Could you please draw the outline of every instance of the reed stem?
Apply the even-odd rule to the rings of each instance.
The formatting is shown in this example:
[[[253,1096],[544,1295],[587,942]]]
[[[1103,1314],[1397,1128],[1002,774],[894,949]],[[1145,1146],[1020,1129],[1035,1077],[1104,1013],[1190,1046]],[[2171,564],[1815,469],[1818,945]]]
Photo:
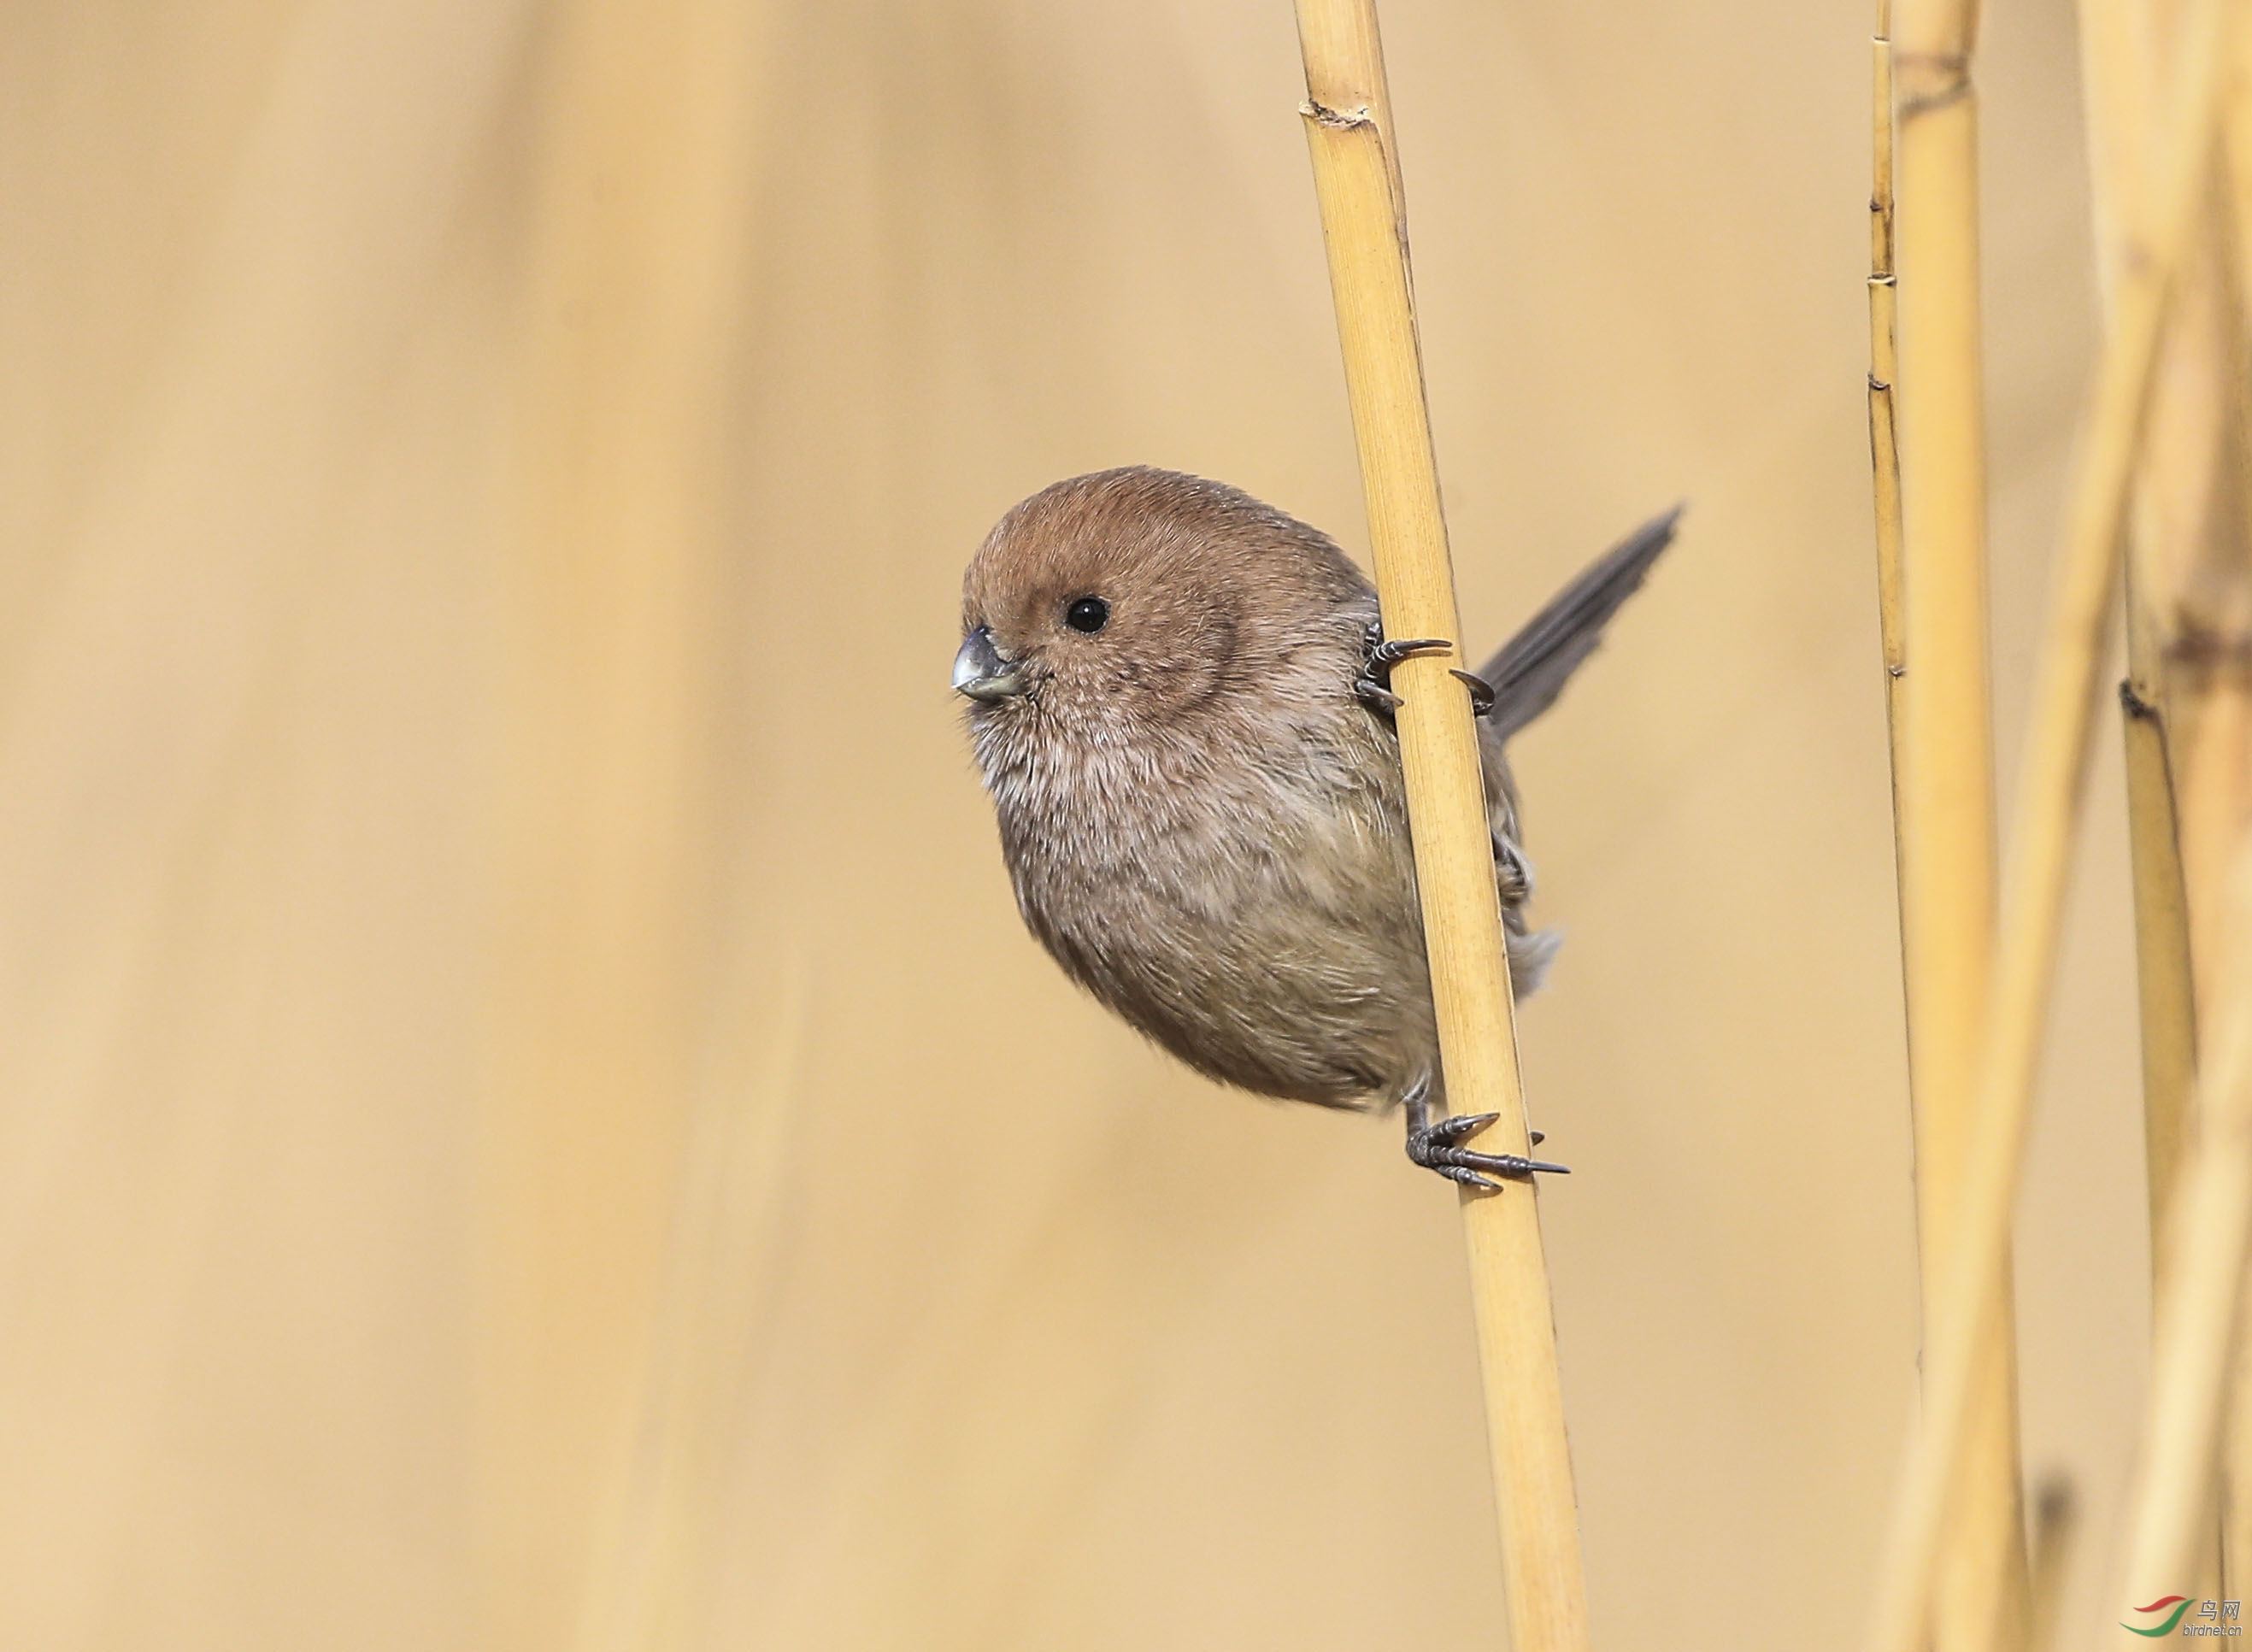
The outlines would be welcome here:
[[[1384,621],[1392,636],[1460,637],[1414,312],[1403,200],[1373,0],[1296,0],[1309,100],[1304,113],[1324,233]],[[1448,669],[1465,664],[1458,649],[1408,659],[1394,676],[1405,701],[1397,716],[1448,1101],[1459,1111],[1498,1115],[1482,1135],[1489,1151],[1523,1154],[1529,1148],[1477,742],[1466,691]],[[1579,1531],[1535,1189],[1529,1183],[1463,1195],[1513,1652],[1578,1652],[1588,1645]]]
[[[2136,934],[2154,1293],[2166,1274],[2166,1204],[2186,1141],[2195,1071],[2195,1024],[2188,913],[2182,872],[2164,660],[2169,622],[2165,576],[2150,572],[2179,560],[2176,545],[2194,514],[2190,497],[2209,491],[2212,461],[2218,450],[2209,428],[2204,434],[2203,482],[2146,459],[2137,485],[2125,579],[2127,672],[2121,692]],[[2123,271],[2140,257],[2129,207],[2145,170],[2149,117],[2161,45],[2155,0],[2082,0],[2080,20],[2084,101],[2097,235],[2099,287],[2108,313]],[[2161,365],[2151,418],[2149,454],[2196,453],[2199,437],[2180,438],[2197,420],[2182,406],[2181,375]]]
[[[1959,1219],[1992,953],[1995,912],[1995,791],[1986,614],[1986,493],[1980,301],[1977,94],[1970,73],[1976,14],[1955,0],[1903,0],[1893,52],[1898,105],[1899,368],[1901,662],[1894,738],[1895,823],[1927,1352],[1934,1337],[1938,1272]],[[2022,1629],[2026,1579],[2020,1506],[2013,1316],[2005,1289],[1983,1328],[1970,1459],[1931,1619],[1936,1652],[1980,1652]]]
[[[2150,256],[2125,273],[2105,345],[2071,493],[2059,597],[2042,653],[2018,809],[1963,1207],[1938,1281],[1941,1293],[1926,1353],[1924,1415],[1909,1452],[1890,1541],[1873,1643],[1883,1652],[1916,1652],[1922,1641],[1936,1562],[1948,1529],[1977,1402],[1983,1329],[2004,1296],[2009,1240],[2099,688],[2116,587],[2118,553],[2165,309],[2187,246],[2210,153],[2223,82],[2228,0],[2193,0],[2166,102],[2170,126],[2150,174]]]
[[[2223,260],[2209,237],[2194,250],[2162,338],[2144,448],[2137,475],[2125,578],[2127,672],[2121,687],[2136,933],[2154,1307],[2167,1294],[2172,1267],[2171,1204],[2192,1133],[2199,1022],[2191,914],[2181,838],[2181,725],[2168,659],[2177,631],[2174,593],[2214,531],[2231,371]],[[2102,290],[2108,307],[2122,270],[2144,255],[2122,204],[2130,203],[2145,172],[2156,66],[2167,58],[2165,24],[2175,8],[2161,0],[2082,0],[2082,53]],[[2201,1596],[2222,1593],[2221,1543],[2208,1540],[2197,1567],[2176,1584]]]
[[[1907,846],[1901,816],[1907,800],[1901,788],[1902,696],[1907,666],[1903,637],[1901,484],[1895,387],[1898,374],[1894,165],[1894,80],[1891,0],[1878,0],[1872,47],[1872,115],[1871,271],[1868,280],[1870,352],[1867,392],[1880,650],[1884,677],[1895,855],[1896,899],[1905,900]],[[1897,915],[1904,933],[1908,920],[1904,904]],[[1903,952],[1903,997],[1908,996]]]
[[[2184,885],[2165,703],[2156,691],[2163,677],[2157,607],[2148,594],[2148,581],[2130,573],[2126,579],[2128,673],[2121,686],[2131,879],[2133,890],[2153,1301],[2169,1269],[2166,1212],[2187,1143],[2196,1070],[2196,1027],[2186,896]]]
[[[712,835],[715,737],[699,721],[715,704],[725,538],[719,511],[733,346],[741,318],[756,171],[752,121],[768,53],[760,10],[699,0],[574,0],[546,9],[527,226],[517,510],[506,564],[497,797],[504,825],[495,934],[509,989],[493,996],[487,1109],[478,1136],[487,1162],[476,1433],[480,1649],[582,1649],[595,1617],[620,1612],[638,1634],[664,1592],[642,1593],[617,1516],[632,1481],[635,1421],[649,1397],[661,1264],[689,1114],[682,1099],[698,1038],[690,1010],[707,991],[694,922]]]
[[[1897,287],[1894,263],[1894,226],[1891,0],[1879,0],[1873,49],[1872,119],[1871,272],[1868,280],[1871,344],[1867,392],[1878,573],[1879,616],[1894,791],[1896,858],[1898,852],[1900,700],[1905,665],[1901,613],[1901,485],[1895,413],[1897,364]]]
[[[2068,1574],[2070,1553],[2079,1526],[2079,1501],[2071,1482],[2057,1478],[2044,1485],[2036,1501],[2028,1565],[2028,1609],[2024,1652],[2051,1652],[2056,1642],[2063,1591]]]
[[[2198,924],[2199,911],[2213,906],[2213,847],[2252,834],[2252,388],[2245,369],[2252,347],[2252,27],[2239,21],[2234,43],[2235,78],[2224,117],[2226,234],[2216,255],[2215,295],[2234,290],[2234,313],[2224,308],[2224,351],[2216,368],[2227,385],[2225,455],[2234,461],[2235,510],[2216,511],[2203,563],[2183,584],[2168,691],[2186,703],[2194,741],[2186,752],[2181,795],[2183,852],[2193,959],[2213,923]],[[2241,1596],[2252,1575],[2252,1364],[2239,1357],[2222,1459],[2222,1592]],[[2202,978],[2197,1004],[2207,1022],[2234,1008],[2227,991],[2207,996]],[[2252,1329],[2239,1321],[2239,1347]]]
[[[2247,1253],[2252,1253],[2252,833],[2247,833],[2237,853],[2226,902],[2227,966],[2217,972],[2215,1036],[2202,1070],[2196,1133],[2171,1214],[2174,1264],[2158,1304],[2157,1340],[2140,1462],[2130,1502],[2130,1540],[2122,1600],[2137,1600],[2179,1589],[2210,1545],[2216,1473],[2232,1369],[2242,1343]]]

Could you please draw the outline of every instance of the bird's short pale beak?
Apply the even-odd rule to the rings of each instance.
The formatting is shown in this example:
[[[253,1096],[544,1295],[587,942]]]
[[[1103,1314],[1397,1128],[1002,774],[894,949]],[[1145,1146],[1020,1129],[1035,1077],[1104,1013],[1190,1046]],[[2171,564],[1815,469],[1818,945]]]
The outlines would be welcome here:
[[[980,625],[968,635],[957,653],[953,665],[952,687],[962,694],[983,702],[995,702],[1024,691],[1025,677],[1020,663],[1007,660],[993,644],[988,628]]]

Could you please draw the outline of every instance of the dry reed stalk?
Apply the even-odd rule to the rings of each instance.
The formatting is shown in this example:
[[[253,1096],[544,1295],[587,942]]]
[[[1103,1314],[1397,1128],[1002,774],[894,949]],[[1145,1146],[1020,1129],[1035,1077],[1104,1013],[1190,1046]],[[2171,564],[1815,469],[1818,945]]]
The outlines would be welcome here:
[[[1898,97],[1896,249],[1906,279],[1899,292],[1901,663],[1894,740],[1896,839],[1927,1350],[1934,1337],[1938,1272],[1959,1220],[1992,954],[1995,892],[1995,802],[1986,611],[1986,496],[1980,304],[1977,95],[1969,73],[1977,19],[1969,0],[1904,0],[1896,15],[1893,60]],[[2013,1632],[2023,1620],[2025,1583],[2012,1314],[2005,1291],[1984,1326],[1971,1455],[1933,1612],[1933,1643],[1943,1652],[1988,1647],[2003,1625]]]
[[[2188,1133],[2189,1102],[2195,1079],[2195,1024],[2188,918],[2180,857],[2164,667],[2167,625],[2162,581],[2149,566],[2170,563],[2184,526],[2198,514],[2187,502],[2208,490],[2216,444],[2178,435],[2198,421],[2181,391],[2198,371],[2198,351],[2181,348],[2184,330],[2178,316],[2166,347],[2174,363],[2160,366],[2143,469],[2137,484],[2126,582],[2127,675],[2121,690],[2136,935],[2154,1288],[2166,1273],[2165,1208]],[[2083,90],[2094,194],[2100,289],[2108,312],[2122,272],[2139,256],[2128,212],[2147,159],[2144,150],[2160,49],[2157,6],[2151,0],[2083,0],[2080,9]],[[2207,480],[2186,473],[2180,456],[2199,455]]]
[[[1404,210],[1373,0],[1296,0],[1308,90],[1306,121],[1360,462],[1383,620],[1391,636],[1460,636],[1414,314]],[[1535,1189],[1528,1183],[1463,1197],[1514,1652],[1572,1652],[1588,1644],[1578,1523]],[[1529,1149],[1477,743],[1466,689],[1448,672],[1460,651],[1407,660],[1394,678],[1405,700],[1398,721],[1449,1105],[1498,1116],[1483,1135],[1488,1150],[1523,1154]]]
[[[1872,115],[1871,271],[1868,280],[1870,351],[1867,393],[1881,662],[1884,672],[1895,853],[1896,899],[1901,895],[1905,878],[1901,818],[1904,800],[1901,787],[1901,703],[1905,670],[1901,580],[1901,484],[1895,399],[1897,371],[1897,282],[1894,265],[1894,86],[1891,0],[1878,0],[1872,47]],[[1904,927],[1908,918],[1903,907],[1898,919]]]
[[[2247,680],[2252,642],[2237,620],[2227,630],[2209,629],[2189,617],[2196,611],[2185,600],[2183,633],[2175,649],[2173,691],[2179,698],[2193,701],[2193,743],[2184,755],[2181,795],[2181,823],[2185,867],[2190,895],[2193,955],[2200,961],[2222,954],[2229,936],[2221,846],[2232,826],[2241,834],[2252,812],[2252,777],[2246,771],[2252,756],[2252,683]],[[2199,968],[2200,1025],[2215,1029],[2234,1003],[2214,969]],[[2209,1036],[2200,1060],[2210,1059],[2213,1045]]]
[[[2055,1643],[2072,1543],[2078,1531],[2079,1503],[2070,1481],[2060,1479],[2045,1483],[2036,1502],[2028,1569],[2028,1607],[2023,1652],[2049,1652]]]
[[[2252,532],[2243,513],[2252,496],[2242,481],[2247,430],[2244,342],[2252,336],[2252,31],[2240,25],[2235,40],[2234,90],[2225,119],[2229,246],[2212,246],[2183,307],[2196,327],[2178,326],[2162,391],[2177,390],[2201,424],[2184,429],[2182,520],[2171,557],[2158,566],[2169,600],[2165,692],[2181,711],[2175,770],[2193,960],[2219,959],[2226,944],[2230,872],[2237,844],[2252,818]],[[2202,1024],[2227,1005],[2214,969],[2198,970],[2198,1007]],[[2215,510],[2226,481],[2235,481],[2234,512]],[[2240,475],[2222,478],[2221,455],[2231,447]],[[2240,311],[2229,302],[2231,261]]]
[[[2168,1271],[2166,1209],[2186,1145],[2196,1069],[2196,1032],[2187,905],[2182,869],[2165,702],[2154,691],[2162,676],[2157,609],[2147,593],[2148,581],[2129,573],[2125,592],[2128,607],[2128,671],[2121,688],[2137,961],[2153,1291]]]
[[[2196,913],[2208,906],[2213,844],[2226,841],[2230,821],[2241,839],[2252,827],[2252,490],[2244,479],[2252,439],[2252,392],[2245,370],[2248,345],[2252,345],[2252,27],[2239,23],[2235,42],[2235,78],[2224,121],[2228,240],[2224,259],[2237,305],[2224,371],[2232,389],[2229,434],[2237,466],[2235,511],[2222,513],[2208,550],[2208,565],[2182,588],[2188,602],[2177,614],[2192,648],[2179,663],[2199,669],[2168,684],[2193,715],[2182,791],[2193,956],[2201,933]],[[2252,1575],[2252,1359],[2240,1358],[2222,1462],[2222,1593],[2241,1595]],[[2200,1009],[2224,1014],[2229,1000],[2200,996]],[[2252,1322],[2240,1322],[2239,1339],[2252,1336]]]
[[[2239,764],[2200,764],[2216,684],[2193,658],[2197,639],[2229,624],[2222,613],[2199,600],[2216,544],[2224,439],[2229,422],[2234,350],[2225,274],[2218,247],[2208,240],[2191,248],[2162,341],[2144,450],[2137,474],[2128,577],[2130,715],[2130,741],[2156,751],[2143,765],[2152,771],[2146,813],[2152,817],[2136,855],[2152,861],[2155,982],[2144,983],[2145,1000],[2164,993],[2144,1039],[2182,1093],[2162,1096],[2149,1125],[2155,1146],[2151,1174],[2161,1209],[2191,1128],[2187,1093],[2195,1082],[2197,1038],[2213,976],[2194,964],[2213,953],[2220,875],[2235,837],[2235,810],[2200,805],[2195,796]],[[2163,1238],[2154,1244],[2154,1269],[2162,1274],[2168,1260]],[[2172,828],[2171,854],[2157,839]]]
[[[2174,628],[2170,593],[2211,530],[2228,405],[2224,268],[2209,245],[2175,298],[2161,347],[2144,448],[2137,475],[2125,580],[2127,672],[2121,691],[2137,948],[2153,1304],[2165,1294],[2172,1268],[2170,1204],[2191,1134],[2198,1023],[2189,901],[2180,843],[2177,721],[2166,661]],[[2099,285],[2108,309],[2123,270],[2141,256],[2131,214],[2122,212],[2144,177],[2157,66],[2165,59],[2165,0],[2082,0],[2081,52],[2097,231]],[[2221,1544],[2209,1540],[2197,1568],[2177,1583],[2200,1596],[2222,1593]]]
[[[1941,1295],[1926,1351],[1924,1414],[1908,1457],[1886,1565],[1873,1643],[1883,1652],[1915,1652],[1922,1640],[1933,1577],[1971,1433],[1979,1391],[1981,1332],[2004,1296],[2008,1246],[2032,1099],[2117,576],[2117,557],[2165,306],[2189,241],[2221,103],[2229,0],[2193,0],[2168,89],[2168,129],[2148,174],[2149,256],[2125,273],[2103,354],[2070,497],[2061,586],[2036,683],[1963,1204],[1939,1280]]]
[[[1900,703],[1905,663],[1901,630],[1901,487],[1894,400],[1897,370],[1896,281],[1894,247],[1891,0],[1879,0],[1873,47],[1871,243],[1871,273],[1868,279],[1871,343],[1867,390],[1879,589],[1879,612],[1894,792],[1896,866],[1898,851]]]
[[[490,1035],[477,1437],[479,1646],[547,1651],[586,1646],[621,1578],[636,1420],[643,1407],[694,1054],[689,1007],[703,998],[697,923],[712,773],[705,728],[718,642],[712,593],[721,565],[718,496],[731,328],[742,314],[751,115],[762,60],[759,11],[712,0],[573,0],[554,10],[546,51],[521,402],[519,509],[506,576],[499,957],[506,975]]]
[[[2128,674],[2121,690],[2127,723],[2131,861],[2135,872],[2139,1006],[2142,1019],[2153,1308],[2166,1297],[2176,1263],[2172,1206],[2196,1135],[2200,1028],[2208,1024],[2214,962],[2212,868],[2198,857],[2197,823],[2213,816],[2195,782],[2203,685],[2184,678],[2179,660],[2184,573],[2203,561],[2213,531],[2228,407],[2229,333],[2223,268],[2210,240],[2189,249],[2160,344],[2144,451],[2137,476],[2126,576]],[[2199,1565],[2178,1585],[2201,1597],[2222,1592],[2226,1519],[2209,1525]]]
[[[2226,957],[2220,968],[2214,1037],[2201,1069],[2197,1131],[2172,1211],[2173,1267],[2158,1305],[2157,1340],[2140,1461],[2130,1501],[2130,1540],[2121,1600],[2131,1601],[2177,1591],[2193,1573],[2208,1542],[2230,1368],[2242,1342],[2246,1264],[2252,1246],[2252,832],[2242,836],[2225,904]]]
[[[609,1571],[594,1584],[587,1652],[635,1652],[702,1644],[709,1636],[708,1611],[726,1558],[714,1535],[723,1524],[727,1478],[737,1462],[740,1428],[732,1404],[755,1365],[759,1293],[746,1287],[770,1268],[778,1191],[803,1066],[810,998],[803,951],[784,942],[779,982],[759,977],[740,961],[728,972],[726,1002],[754,1006],[719,1033],[723,1048],[694,1088],[680,1190],[665,1250],[649,1377],[643,1390],[632,1477],[619,1505]]]

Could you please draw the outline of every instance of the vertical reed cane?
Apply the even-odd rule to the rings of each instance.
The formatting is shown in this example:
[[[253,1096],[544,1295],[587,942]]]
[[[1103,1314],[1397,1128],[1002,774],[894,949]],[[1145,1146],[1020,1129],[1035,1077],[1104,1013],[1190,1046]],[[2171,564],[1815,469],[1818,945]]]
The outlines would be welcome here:
[[[1899,356],[1903,664],[1894,735],[1895,816],[1927,1351],[1934,1336],[1937,1272],[1959,1220],[1992,943],[1995,901],[1993,743],[1987,661],[1984,440],[1980,307],[1977,94],[1969,73],[1977,18],[1969,0],[1902,0],[1891,53],[1898,99],[1896,234],[1901,267]],[[2018,1454],[2013,1317],[2006,1286],[1981,1335],[1977,1406],[1955,1540],[1943,1564],[1932,1619],[1937,1652],[1973,1652],[2022,1621],[2026,1587]]]
[[[2193,1132],[2192,1103],[2198,1067],[2198,974],[2193,968],[2191,899],[2184,865],[2181,732],[2195,728],[2200,694],[2172,668],[2181,622],[2176,594],[2217,533],[2241,545],[2220,511],[2225,434],[2241,441],[2245,423],[2229,388],[2242,375],[2229,321],[2226,261],[2216,233],[2200,237],[2162,341],[2147,437],[2137,472],[2125,584],[2127,674],[2121,685],[2135,911],[2154,1304],[2168,1296],[2173,1264],[2171,1204]],[[2100,285],[2109,305],[2123,270],[2144,256],[2131,206],[2146,167],[2150,115],[2178,6],[2168,0],[2082,0],[2082,59],[2098,235]],[[2215,1531],[2177,1586],[2201,1597],[2225,1593],[2221,1535]],[[2224,1520],[2242,1529],[2244,1520],[2224,1510]]]
[[[2166,1202],[2186,1140],[2195,1067],[2195,1034],[2187,907],[2182,877],[2164,667],[2167,619],[2160,568],[2176,559],[2172,548],[2192,512],[2183,495],[2205,490],[2175,463],[2169,475],[2144,474],[2137,482],[2126,576],[2127,672],[2121,686],[2137,954],[2154,1287],[2164,1281]],[[2082,0],[2080,21],[2083,94],[2096,227],[2099,285],[2108,312],[2123,271],[2140,257],[2131,206],[2149,159],[2147,136],[2161,53],[2157,0]],[[2151,413],[2151,453],[2181,452],[2186,409],[2163,363]]]
[[[1414,314],[1403,204],[1373,0],[1297,0],[1297,17],[1310,101],[1303,108],[1324,233],[1385,624],[1391,636],[1460,636]],[[1448,1100],[1455,1109],[1498,1115],[1484,1135],[1491,1150],[1523,1154],[1528,1148],[1504,941],[1476,734],[1466,689],[1448,673],[1460,649],[1408,659],[1394,677],[1404,699],[1398,722]],[[1463,1197],[1514,1652],[1576,1652],[1588,1644],[1579,1534],[1535,1189],[1528,1183]]]
[[[2246,1261],[2252,1253],[2252,833],[2243,836],[2219,919],[2226,957],[2217,962],[2214,1034],[2201,1068],[2198,1128],[2171,1211],[2174,1262],[2158,1304],[2157,1341],[2140,1463],[2130,1499],[2130,1537],[2122,1600],[2133,1601],[2180,1590],[2209,1547],[2221,1433],[2234,1360],[2242,1347]]]
[[[2200,580],[2184,628],[2206,639],[2207,689],[2220,689],[2228,702],[2217,709],[2201,695],[2187,694],[2202,723],[2186,809],[2197,814],[2200,842],[2226,841],[2228,821],[2235,820],[2239,834],[2252,829],[2252,781],[2244,772],[2252,759],[2252,486],[2244,478],[2252,467],[2252,384],[2248,384],[2247,357],[2252,355],[2252,28],[2239,21],[2235,47],[2235,75],[2224,119],[2225,281],[2235,296],[2234,335],[2224,370],[2233,389],[2230,432],[2237,466],[2237,511],[2215,538],[2230,546],[2214,579]],[[2252,1357],[2243,1347],[2252,1337],[2252,1314],[2239,1323],[2235,1392],[2223,1462],[2223,1593],[2241,1596],[2252,1583]]]
[[[2222,50],[2231,0],[2193,0],[2165,101],[2170,126],[2149,175],[2150,257],[2127,274],[2103,355],[2069,501],[2061,587],[2040,667],[2019,798],[1961,1216],[1938,1279],[1941,1292],[1926,1357],[1924,1413],[1902,1478],[1872,1644],[1884,1652],[1919,1652],[1934,1576],[1970,1443],[1979,1385],[1981,1330],[2001,1300],[2040,1039],[2044,1030],[2103,657],[2112,616],[2129,489],[2140,445],[2160,329],[2202,191],[2227,66]]]
[[[1877,559],[1880,629],[1894,783],[1896,865],[1899,853],[1901,698],[1906,663],[1902,643],[1901,543],[1901,486],[1895,408],[1897,367],[1897,282],[1894,265],[1894,86],[1891,0],[1878,0],[1873,48],[1872,117],[1871,272],[1867,281],[1871,340],[1867,394]]]

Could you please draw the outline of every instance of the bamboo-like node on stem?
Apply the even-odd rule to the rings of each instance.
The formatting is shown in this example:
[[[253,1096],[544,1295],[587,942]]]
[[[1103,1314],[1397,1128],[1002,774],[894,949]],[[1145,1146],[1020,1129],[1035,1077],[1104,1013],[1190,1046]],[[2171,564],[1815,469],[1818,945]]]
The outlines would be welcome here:
[[[1373,0],[1296,0],[1307,83],[1306,121],[1359,458],[1382,616],[1391,636],[1461,637],[1430,433],[1412,298],[1403,200]],[[1484,1134],[1485,1151],[1528,1151],[1504,938],[1475,728],[1467,690],[1449,674],[1460,648],[1406,660],[1394,676],[1404,700],[1397,718],[1447,1096],[1454,1109],[1498,1115]],[[1588,1644],[1577,1518],[1535,1190],[1529,1183],[1463,1197],[1514,1652],[1579,1652]]]

